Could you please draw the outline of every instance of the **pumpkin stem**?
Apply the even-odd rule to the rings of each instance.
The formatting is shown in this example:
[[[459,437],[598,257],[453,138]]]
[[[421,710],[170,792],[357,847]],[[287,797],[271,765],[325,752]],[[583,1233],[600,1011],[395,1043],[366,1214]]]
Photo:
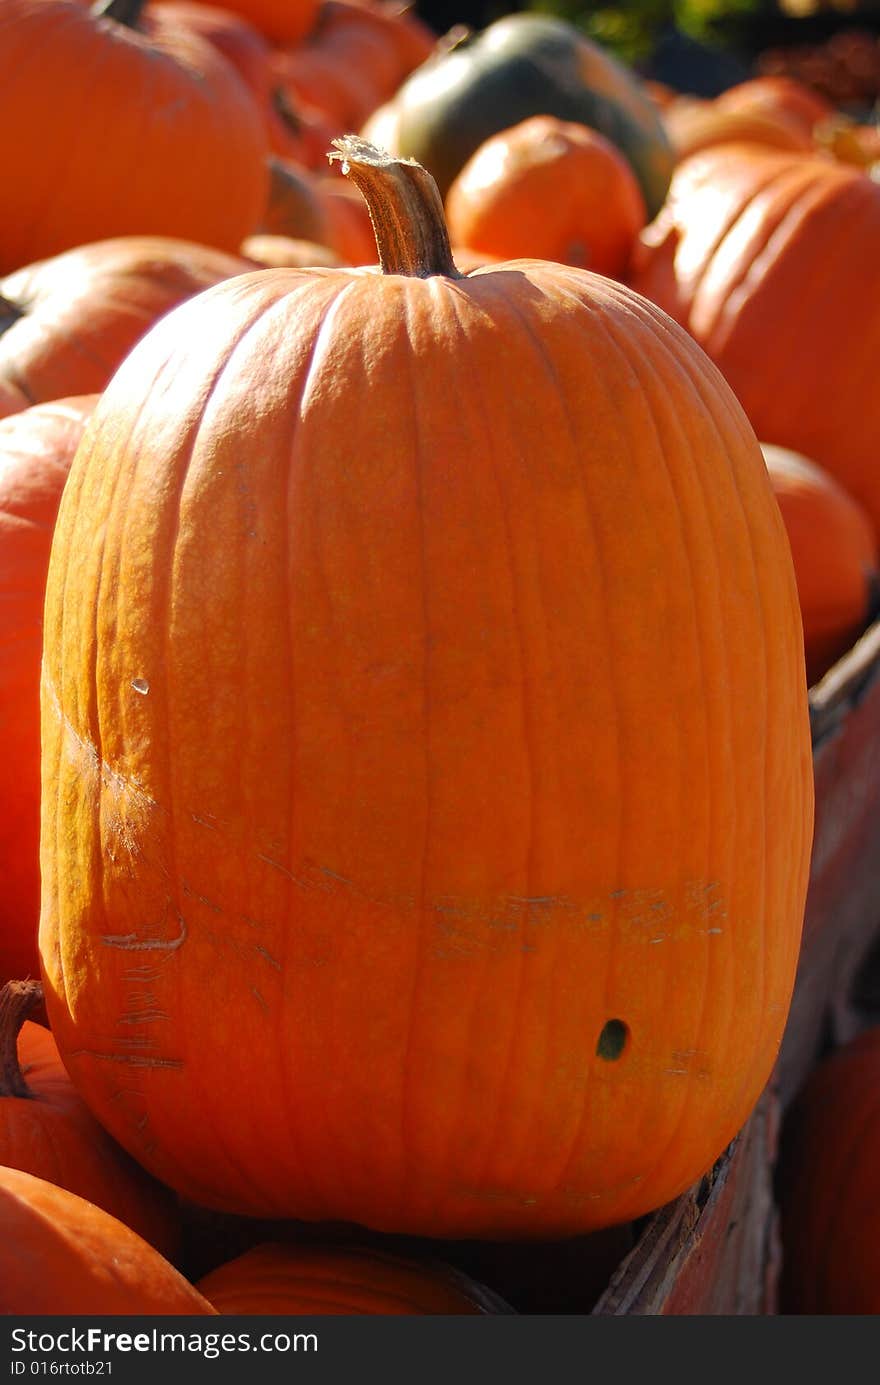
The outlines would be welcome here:
[[[42,1001],[43,991],[39,981],[9,981],[0,990],[0,1098],[9,1096],[29,1098],[33,1095],[28,1087],[20,1066],[17,1043],[20,1031],[26,1019]]]
[[[91,14],[97,18],[109,18],[121,24],[130,29],[137,27],[146,0],[97,0],[91,7]]]
[[[394,157],[354,135],[348,135],[332,141],[336,153],[329,153],[328,158],[341,160],[341,171],[353,181],[366,201],[376,238],[382,273],[424,278],[440,275],[452,278],[462,278],[453,261],[442,201],[436,184],[429,172],[414,160]]]

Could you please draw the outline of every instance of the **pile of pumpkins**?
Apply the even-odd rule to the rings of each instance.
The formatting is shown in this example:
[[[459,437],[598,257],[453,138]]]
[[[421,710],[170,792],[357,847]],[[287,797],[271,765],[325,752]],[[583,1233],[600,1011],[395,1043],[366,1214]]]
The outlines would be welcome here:
[[[869,165],[817,133],[833,112],[796,82],[755,81],[709,104],[650,87],[562,20],[525,13],[439,39],[391,0],[242,0],[226,12],[185,0],[0,0],[0,105],[15,212],[0,225],[0,1067],[0,1308],[7,1313],[467,1313],[535,1310],[548,1250],[597,1292],[643,1217],[694,1184],[742,1128],[771,1074],[789,1010],[809,875],[813,793],[807,690],[861,634],[873,611],[880,525],[880,404],[869,379],[880,335],[880,192]]]

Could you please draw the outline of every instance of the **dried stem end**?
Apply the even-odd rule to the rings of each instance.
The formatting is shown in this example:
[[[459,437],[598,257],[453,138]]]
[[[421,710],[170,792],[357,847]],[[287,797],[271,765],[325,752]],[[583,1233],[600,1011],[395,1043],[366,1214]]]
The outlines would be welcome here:
[[[453,261],[442,200],[433,177],[414,160],[395,157],[356,136],[348,135],[333,141],[334,150],[327,157],[341,162],[341,171],[354,182],[366,202],[373,225],[382,273],[424,278],[439,276],[462,278]]]
[[[0,990],[0,1097],[18,1097],[29,1098],[33,1096],[22,1073],[18,1055],[18,1037],[24,1023],[43,999],[42,985],[37,981],[9,981]]]

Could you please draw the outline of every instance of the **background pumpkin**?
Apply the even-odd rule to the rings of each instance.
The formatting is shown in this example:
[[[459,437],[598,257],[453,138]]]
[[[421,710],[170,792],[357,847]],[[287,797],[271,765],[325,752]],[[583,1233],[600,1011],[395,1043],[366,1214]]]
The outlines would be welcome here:
[[[83,1199],[40,1178],[18,1170],[0,1167],[0,1219],[5,1233],[0,1238],[0,1313],[14,1315],[130,1314],[205,1315],[215,1311],[159,1253],[117,1219]]]
[[[874,1315],[880,1312],[880,1243],[876,1235],[876,1218],[880,1209],[876,1171],[880,1148],[880,1029],[872,1027],[827,1057],[811,1074],[785,1120],[777,1176],[783,1249],[780,1307],[787,1314]]]
[[[433,1261],[422,1263],[368,1248],[303,1246],[263,1244],[212,1271],[197,1283],[197,1288],[220,1314],[287,1314],[404,1315],[510,1313],[511,1309],[491,1291],[450,1267]]]
[[[874,251],[880,235],[880,187],[858,170],[822,158],[727,144],[695,155],[677,168],[663,212],[641,237],[628,282],[682,322],[724,373],[762,440],[798,451],[826,469],[863,505],[880,534],[880,397],[872,387],[873,362],[880,352],[880,263]]]
[[[220,285],[166,319],[129,357],[102,398],[66,489],[53,548],[45,637],[42,962],[52,1028],[80,1091],[107,1127],[149,1167],[197,1202],[240,1212],[359,1222],[382,1230],[478,1237],[558,1237],[632,1217],[689,1187],[743,1124],[774,1063],[794,978],[810,852],[812,775],[800,620],[788,546],[758,445],[729,388],[688,336],[622,285],[537,260],[455,277],[435,190],[414,165],[390,160],[345,140],[346,166],[370,191],[384,271],[274,271]],[[137,1069],[115,1062],[114,1021],[124,1009],[151,1050]],[[131,967],[149,970],[161,1018],[135,1023]],[[401,220],[413,183],[433,206]]]
[[[299,268],[315,266],[339,267],[343,262],[338,255],[327,247],[309,241],[282,236],[265,234],[250,237],[242,244],[242,253],[258,265],[276,268]]]
[[[485,139],[534,115],[548,114],[596,129],[624,153],[638,178],[650,217],[663,203],[674,160],[656,107],[632,75],[606,52],[564,21],[537,14],[512,14],[497,21],[479,34],[469,33],[453,47],[443,47],[408,78],[390,103],[391,109],[379,108],[362,129],[365,137],[396,155],[413,157],[429,169],[444,197],[454,177]]]
[[[163,14],[178,24],[211,43],[234,67],[251,92],[262,114],[269,149],[281,157],[295,160],[308,167],[326,165],[326,154],[332,139],[339,131],[331,127],[313,111],[303,106],[295,107],[276,82],[272,66],[272,49],[268,40],[245,19],[231,11],[202,3],[198,0],[163,0]]]
[[[90,395],[37,406],[0,421],[0,727],[2,731],[0,774],[0,981],[38,976],[37,934],[40,903],[39,850],[40,751],[39,698],[43,601],[55,517],[72,458],[98,395]]]
[[[0,388],[9,390],[6,413],[73,395],[101,392],[133,345],[156,320],[187,297],[250,268],[244,260],[204,246],[162,237],[121,237],[76,248],[25,267],[0,282]],[[0,417],[5,404],[0,396]]]
[[[728,110],[715,101],[702,102],[682,101],[671,106],[663,115],[664,127],[679,162],[704,148],[730,143],[751,143],[772,148],[801,152],[812,152],[814,148],[810,134],[805,131],[801,123],[784,112],[776,111]]]
[[[239,15],[255,27],[260,33],[274,44],[295,43],[304,38],[314,26],[319,9],[319,0],[224,0],[223,8]],[[157,5],[161,5],[164,0],[156,0]]]
[[[7,271],[99,238],[135,234],[181,237],[232,251],[255,227],[266,196],[266,136],[259,110],[237,73],[209,44],[155,13],[141,16],[142,0],[114,0],[102,10],[90,10],[72,0],[5,0],[0,12],[0,157],[15,212],[0,224],[0,271]],[[27,61],[38,50],[40,62]]]
[[[0,1166],[19,1169],[86,1199],[121,1221],[170,1259],[179,1251],[180,1233],[172,1194],[149,1177],[112,1139],[91,1115],[67,1076],[50,1031],[26,1018],[42,999],[39,983],[10,982],[0,989]]]
[[[615,278],[624,274],[636,239],[646,220],[644,200],[632,169],[613,145],[588,127],[537,115],[485,141],[451,184],[445,203],[451,240],[497,258],[542,258],[580,266]]]
[[[812,133],[817,123],[831,115],[833,107],[829,100],[807,84],[785,75],[765,75],[750,79],[732,86],[718,96],[716,104],[721,110],[773,114],[780,112],[798,122],[807,135]]]
[[[791,547],[804,626],[807,676],[810,683],[817,681],[851,646],[864,629],[878,591],[877,582],[880,558],[872,524],[860,505],[820,468],[790,450],[766,445],[763,449],[772,485],[785,525]]]

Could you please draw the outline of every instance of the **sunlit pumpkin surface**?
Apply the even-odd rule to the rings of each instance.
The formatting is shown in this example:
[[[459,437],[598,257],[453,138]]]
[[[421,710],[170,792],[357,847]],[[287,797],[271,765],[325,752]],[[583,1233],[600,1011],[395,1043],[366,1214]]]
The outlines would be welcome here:
[[[227,282],[174,312],[135,349],[104,395],[74,464],[55,535],[46,612],[41,944],[50,1019],[72,1074],[100,1118],[149,1168],[199,1202],[239,1212],[357,1221],[383,1230],[467,1236],[560,1236],[631,1218],[670,1199],[706,1170],[744,1122],[771,1071],[786,1018],[800,937],[812,820],[812,779],[800,618],[788,545],[756,439],[725,382],[683,331],[626,289],[578,270],[524,260],[456,276],[325,269],[262,272]]]

